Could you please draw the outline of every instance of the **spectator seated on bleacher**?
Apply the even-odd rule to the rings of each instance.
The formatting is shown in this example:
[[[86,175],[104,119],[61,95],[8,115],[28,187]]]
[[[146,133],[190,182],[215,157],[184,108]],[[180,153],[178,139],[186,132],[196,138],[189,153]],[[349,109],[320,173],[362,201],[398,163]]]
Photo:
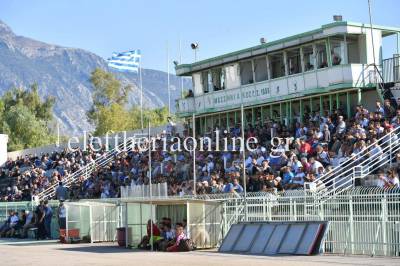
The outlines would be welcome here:
[[[163,143],[160,139],[155,142],[155,150],[152,154],[152,180],[153,184],[167,182],[168,186],[168,194],[182,196],[186,195],[216,193],[240,193],[244,190],[243,167],[246,173],[246,189],[253,192],[262,191],[282,192],[286,190],[303,189],[310,179],[315,179],[314,183],[326,174],[333,176],[339,174],[329,170],[346,162],[341,168],[342,172],[364,162],[370,162],[384,158],[383,149],[388,145],[385,136],[381,141],[375,142],[391,132],[400,125],[400,110],[395,110],[386,100],[383,105],[377,103],[374,109],[368,110],[362,105],[357,106],[353,116],[347,118],[341,108],[329,111],[304,110],[304,117],[295,116],[293,125],[284,120],[276,121],[266,116],[264,122],[259,119],[253,124],[247,124],[244,133],[245,138],[256,137],[259,143],[251,145],[254,151],[247,151],[244,163],[238,145],[234,148],[232,142],[227,145],[228,150],[214,151],[217,143],[222,150],[224,138],[230,139],[242,135],[240,123],[236,123],[229,128],[221,126],[209,127],[198,137],[210,137],[204,141],[204,151],[196,151],[195,166],[194,168],[192,153],[185,151],[169,152],[171,146],[176,145],[171,139],[175,137],[182,141],[191,134],[187,124],[182,136],[176,133],[175,124],[170,117],[166,129],[159,137],[167,136],[166,151]],[[0,188],[0,200],[9,201],[30,200],[32,195],[36,195],[51,185],[62,184],[65,177],[106,154],[105,146],[98,151],[77,149],[74,153],[66,151],[20,157],[15,160],[8,160],[0,172],[2,177],[10,180],[8,185]],[[137,186],[149,184],[148,153],[135,148],[132,152],[115,153],[112,162],[91,172],[88,178],[82,176],[67,189],[61,185],[57,188],[56,199],[105,198],[120,197],[120,186],[133,185]],[[271,146],[271,137],[295,138],[286,151],[286,143],[280,143],[275,147]],[[398,173],[400,157],[393,156],[393,166]],[[392,178],[382,187],[397,186],[396,178]],[[218,131],[220,143],[216,142],[216,130]],[[193,168],[196,173],[196,185],[193,179]],[[391,145],[398,145],[395,137]]]

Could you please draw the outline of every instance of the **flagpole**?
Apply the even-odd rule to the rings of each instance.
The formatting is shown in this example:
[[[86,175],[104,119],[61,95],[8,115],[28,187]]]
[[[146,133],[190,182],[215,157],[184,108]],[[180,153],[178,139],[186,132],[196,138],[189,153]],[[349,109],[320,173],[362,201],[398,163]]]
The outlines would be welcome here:
[[[246,172],[245,159],[246,161],[245,154],[245,140],[244,129],[245,131],[244,122],[244,107],[242,103],[241,108],[241,135],[243,143],[242,149],[243,165],[243,186],[244,192],[245,210],[245,221],[247,221],[247,202],[246,197],[247,199],[246,178]]]
[[[149,183],[150,193],[149,191],[150,199],[151,222],[150,224],[151,228],[150,232],[151,231],[150,239],[151,251],[153,251],[153,244],[154,240],[153,231],[153,226],[154,220],[153,213],[152,194],[152,170],[151,151],[151,145],[152,141],[151,140],[150,121],[148,123],[148,137],[149,145],[148,143],[149,151]]]
[[[195,196],[197,192],[196,191],[196,158],[195,145],[194,145],[196,141],[195,138],[196,137],[195,132],[195,115],[193,112],[192,119],[192,125],[193,143],[193,182],[194,180],[193,187],[193,193]]]
[[[144,128],[143,113],[143,92],[142,75],[142,68],[141,66],[142,62],[140,62],[139,67],[139,71],[140,87],[140,101],[141,117],[141,126],[142,132]]]
[[[167,53],[167,78],[168,94],[168,108],[169,116],[171,113],[171,103],[170,86],[170,76],[169,72],[170,74],[169,61],[169,53],[168,40],[166,45]]]
[[[179,38],[179,63],[182,64],[183,64],[182,59],[182,47],[181,38]],[[180,83],[181,87],[181,99],[183,96],[183,78],[182,76],[180,77],[181,85]]]

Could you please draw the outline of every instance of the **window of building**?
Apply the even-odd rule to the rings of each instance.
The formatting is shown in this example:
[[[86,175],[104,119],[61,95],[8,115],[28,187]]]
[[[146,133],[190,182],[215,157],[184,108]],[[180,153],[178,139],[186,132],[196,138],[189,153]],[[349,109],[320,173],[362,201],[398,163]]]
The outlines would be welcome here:
[[[362,63],[361,61],[360,52],[361,48],[360,44],[360,40],[359,36],[355,35],[347,35],[346,37],[347,51],[348,63]]]
[[[315,69],[315,65],[314,67],[315,61],[315,57],[313,51],[313,46],[311,45],[307,45],[302,48],[303,52],[303,58],[305,71],[310,71]]]
[[[328,67],[327,59],[327,55],[325,42],[321,42],[316,44],[316,54],[317,68],[319,69],[323,68]]]
[[[211,92],[214,90],[213,87],[212,76],[212,72],[210,71],[208,71],[208,79],[207,77],[208,83],[208,91]]]
[[[224,73],[226,81],[225,88],[227,89],[231,89],[239,87],[241,85],[240,83],[239,66],[236,62],[235,64],[229,65],[224,67]]]
[[[211,70],[212,76],[212,81],[213,91],[223,90],[224,88],[224,81],[225,77],[224,72],[221,68],[216,68]]]
[[[240,62],[240,70],[241,84],[244,85],[254,83],[253,76],[252,61],[247,61],[243,62]]]
[[[285,75],[285,69],[283,53],[278,53],[276,54],[270,55],[270,61],[271,73],[272,79],[281,77]]]
[[[201,74],[201,80],[204,93],[208,93],[209,91],[209,83],[208,81],[209,71],[203,71]]]
[[[267,66],[266,57],[261,57],[254,60],[254,64],[255,80],[257,82],[264,81],[268,79]]]
[[[288,67],[289,75],[296,74],[301,72],[300,53],[300,48],[298,48],[291,50],[287,51],[287,63]]]
[[[343,59],[345,55],[345,47],[344,36],[340,36],[336,37],[337,36],[330,38],[331,54],[332,65],[339,65],[344,63],[344,61]]]

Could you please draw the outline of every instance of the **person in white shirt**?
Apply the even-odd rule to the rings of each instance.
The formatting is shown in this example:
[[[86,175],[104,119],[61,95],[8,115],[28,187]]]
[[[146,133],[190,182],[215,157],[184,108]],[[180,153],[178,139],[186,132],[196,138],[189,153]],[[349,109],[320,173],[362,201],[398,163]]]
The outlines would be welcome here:
[[[341,134],[345,133],[346,129],[346,124],[343,118],[343,116],[339,116],[338,119],[336,133]]]
[[[312,173],[316,174],[318,169],[318,168],[322,167],[323,169],[323,165],[317,160],[313,157],[311,157],[309,161],[310,165],[310,166]]]
[[[58,216],[59,228],[62,229],[66,229],[66,209],[64,203],[61,201],[59,205],[58,212]]]
[[[168,117],[167,119],[168,123],[166,127],[166,133],[169,137],[170,136],[175,134],[175,130],[176,124],[173,122],[171,117]]]
[[[386,175],[382,172],[378,173],[378,178],[380,179],[379,186],[379,187],[387,189],[398,188],[399,188],[400,185],[399,178],[395,170],[394,169],[390,169],[388,172],[388,174]]]

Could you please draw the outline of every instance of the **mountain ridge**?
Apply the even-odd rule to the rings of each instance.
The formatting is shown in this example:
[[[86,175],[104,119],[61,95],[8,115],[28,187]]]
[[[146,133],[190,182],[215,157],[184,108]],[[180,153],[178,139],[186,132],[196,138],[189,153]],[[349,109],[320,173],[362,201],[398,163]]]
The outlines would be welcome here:
[[[96,68],[101,68],[113,72],[122,84],[132,84],[132,91],[128,96],[128,105],[140,105],[140,92],[138,74],[132,73],[116,72],[108,68],[106,61],[94,53],[78,48],[72,48],[43,42],[15,34],[9,26],[0,20],[0,95],[13,87],[20,87],[27,88],[34,83],[38,84],[40,97],[54,96],[56,101],[54,108],[54,121],[60,123],[61,135],[74,135],[80,133],[84,130],[89,131],[95,130],[88,120],[86,114],[92,105],[91,93],[93,88],[89,80],[91,72]],[[149,69],[142,69],[143,91],[143,103],[145,108],[153,108],[168,106],[167,73],[161,71]],[[171,102],[171,109],[174,110],[175,104],[174,100],[180,96],[180,78],[170,74]],[[192,88],[190,79],[184,79],[184,88]]]

